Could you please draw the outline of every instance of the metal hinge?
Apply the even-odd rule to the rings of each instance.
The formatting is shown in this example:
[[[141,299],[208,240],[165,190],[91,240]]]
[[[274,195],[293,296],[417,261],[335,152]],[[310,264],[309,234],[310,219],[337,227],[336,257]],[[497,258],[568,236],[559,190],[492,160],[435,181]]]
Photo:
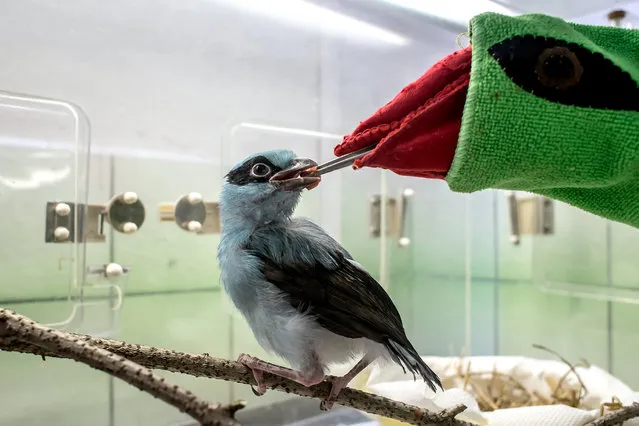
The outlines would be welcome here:
[[[145,221],[145,208],[135,192],[126,192],[113,197],[107,205],[95,204],[87,205],[61,201],[51,201],[46,203],[45,224],[45,243],[68,243],[77,241],[76,232],[81,235],[80,242],[103,242],[107,239],[104,234],[105,222],[111,225],[118,233],[131,234],[137,232]]]

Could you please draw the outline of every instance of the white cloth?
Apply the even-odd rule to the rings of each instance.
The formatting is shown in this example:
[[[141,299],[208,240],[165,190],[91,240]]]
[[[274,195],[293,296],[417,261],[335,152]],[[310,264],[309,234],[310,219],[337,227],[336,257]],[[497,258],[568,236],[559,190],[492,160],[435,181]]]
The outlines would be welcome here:
[[[597,366],[575,368],[588,391],[582,402],[583,410],[561,405],[537,406],[495,410],[491,412],[481,412],[476,401],[470,393],[461,390],[463,381],[457,373],[461,362],[461,370],[465,371],[470,361],[470,373],[492,377],[493,370],[514,377],[530,392],[534,391],[543,397],[550,398],[553,390],[547,381],[556,383],[570,368],[562,362],[551,360],[540,360],[522,357],[492,356],[462,357],[423,357],[424,361],[439,375],[446,391],[435,394],[421,381],[413,381],[412,375],[406,374],[396,365],[373,368],[366,387],[371,391],[383,396],[437,412],[459,404],[467,405],[468,409],[455,418],[480,425],[499,426],[517,425],[544,426],[581,426],[591,421],[599,416],[599,408],[602,402],[611,402],[613,396],[617,397],[624,406],[639,400],[639,393],[634,393],[627,385]],[[564,382],[567,387],[578,387],[578,381],[574,374],[568,374]],[[633,419],[625,422],[624,426],[639,425],[639,419]]]

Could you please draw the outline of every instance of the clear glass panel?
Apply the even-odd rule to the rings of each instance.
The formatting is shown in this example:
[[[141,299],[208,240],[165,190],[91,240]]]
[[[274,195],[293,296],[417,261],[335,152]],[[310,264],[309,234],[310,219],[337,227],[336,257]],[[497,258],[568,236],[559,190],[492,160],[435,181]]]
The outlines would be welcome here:
[[[555,234],[547,236],[537,236],[532,239],[533,255],[533,279],[537,290],[532,296],[539,302],[552,307],[538,326],[540,342],[544,338],[546,345],[573,359],[584,358],[610,371],[631,386],[639,387],[639,377],[627,354],[638,350],[635,330],[627,325],[635,323],[639,317],[639,286],[637,278],[639,271],[636,261],[638,254],[639,230],[622,224],[611,222],[562,203],[555,203]]]
[[[632,355],[639,352],[639,332],[636,326],[639,322],[639,308],[637,304],[639,297],[639,248],[639,230],[623,224],[615,223],[610,223],[609,231],[610,235],[610,251],[608,257],[610,261],[609,269],[611,281],[614,289],[612,295],[618,295],[621,290],[627,292],[626,297],[617,299],[609,303],[609,314],[608,318],[610,327],[609,344],[609,367],[612,373],[619,377],[634,389],[639,389],[639,371],[635,366],[636,358]]]
[[[466,295],[466,339],[469,343],[467,353],[474,355],[491,355],[499,352],[499,322],[498,309],[501,278],[499,269],[500,263],[500,241],[505,237],[500,234],[498,227],[498,217],[496,213],[497,197],[497,191],[484,191],[466,195],[466,207],[465,211],[466,219],[467,244],[466,251],[466,289],[471,293]]]
[[[470,288],[470,241],[472,225],[470,221],[471,197],[450,192],[445,182],[410,178],[387,174],[388,198],[395,200],[395,205],[404,205],[403,230],[387,239],[389,274],[389,290],[402,315],[408,335],[419,352],[425,355],[455,356],[472,351],[471,309],[473,293]]]
[[[48,308],[39,311],[34,319],[51,326],[78,331],[86,330],[82,315],[91,305],[86,299],[84,278],[85,246],[81,238],[74,238],[82,232],[76,220],[67,226],[47,227],[47,217],[78,217],[85,212],[84,207],[87,201],[89,162],[89,123],[80,109],[66,102],[0,92],[0,164],[0,202],[4,213],[0,231],[3,243],[0,247],[0,258],[4,260],[3,269],[4,278],[0,288],[0,305],[20,310],[20,305],[29,302],[60,302],[47,304]],[[65,202],[56,213],[56,203]],[[46,237],[59,243],[45,243]]]
[[[82,110],[66,102],[4,92],[0,92],[0,204],[2,211],[0,256],[3,278],[0,284],[0,305],[56,328],[85,333],[96,331],[94,318],[110,312],[109,305],[97,305],[91,297],[91,284],[85,281],[85,245],[80,237],[72,242],[45,243],[45,235],[53,236],[53,229],[46,230],[47,212],[54,213],[54,206],[47,207],[47,202],[66,202],[69,208],[61,207],[58,211],[66,217],[78,217],[87,201],[90,138],[89,124]],[[36,425],[45,423],[57,425],[70,424],[69,412],[73,412],[76,424],[91,424],[96,417],[107,418],[106,397],[106,377],[102,373],[69,361],[47,358],[45,364],[40,357],[4,352],[0,354],[0,375],[6,383],[14,384],[1,390],[2,408],[0,424]],[[66,225],[69,235],[80,235],[78,228]],[[100,329],[109,326],[100,321]],[[58,238],[66,234],[58,230]],[[61,383],[74,385],[60,387]]]
[[[532,344],[540,344],[555,350],[568,359],[575,361],[585,358],[603,368],[607,368],[607,323],[605,306],[596,301],[576,299],[548,291],[548,287],[545,283],[551,281],[562,282],[567,279],[581,279],[584,285],[596,285],[603,277],[597,264],[600,260],[596,251],[604,248],[600,245],[603,228],[597,218],[574,215],[583,213],[560,203],[553,203],[554,232],[549,235],[521,235],[518,244],[514,244],[511,234],[511,220],[507,192],[495,191],[496,201],[498,264],[498,353],[506,355],[525,355],[540,358],[554,358],[552,355],[534,348]],[[516,194],[518,200],[524,200],[533,194]],[[520,222],[526,217],[520,204],[519,218]]]
[[[560,202],[555,202],[555,231],[552,235],[535,237],[532,241],[533,247],[533,275],[536,283],[545,291],[578,296],[582,292],[590,294],[594,296],[601,291],[607,292],[608,287],[612,284],[609,280],[608,262],[610,230],[608,221]]]
[[[613,286],[609,279],[610,231],[608,221],[561,203],[555,201],[555,229],[552,235],[531,237],[530,241],[533,249],[532,258],[532,275],[535,286],[529,292],[527,306],[533,307],[529,300],[534,300],[539,304],[550,308],[543,317],[529,309],[529,315],[536,319],[534,327],[529,327],[530,333],[541,343],[557,351],[569,360],[583,358],[603,368],[609,368],[610,358],[610,305],[603,301]],[[525,307],[519,306],[521,312]]]
[[[562,203],[556,203],[557,231],[552,237],[535,239],[533,263],[539,266],[535,268],[535,280],[543,291],[575,297],[635,304],[639,304],[639,284],[632,274],[637,271],[636,262],[632,261],[639,232],[633,228],[622,224],[614,223]]]
[[[115,262],[129,269],[127,286],[124,292],[124,305],[116,319],[116,339],[226,358],[231,357],[229,312],[223,303],[216,252],[219,241],[219,232],[199,233],[183,229],[176,207],[190,196],[192,200],[215,204],[218,200],[221,183],[222,167],[218,153],[212,150],[211,155],[196,155],[190,150],[174,151],[172,147],[166,144],[153,150],[134,149],[104,150],[96,160],[102,167],[101,183],[107,200],[118,194],[135,191],[145,210],[145,221],[136,232],[130,234],[120,233],[109,227],[109,236],[113,247],[109,253],[96,253],[91,259],[95,264]],[[171,407],[123,382],[116,380],[110,383],[111,416],[117,425],[150,424],[172,424],[189,418]],[[183,386],[198,395],[213,401],[228,401],[231,384],[222,381],[197,379],[186,375],[163,373],[172,382]],[[215,223],[215,216],[211,215],[202,220],[202,230]]]

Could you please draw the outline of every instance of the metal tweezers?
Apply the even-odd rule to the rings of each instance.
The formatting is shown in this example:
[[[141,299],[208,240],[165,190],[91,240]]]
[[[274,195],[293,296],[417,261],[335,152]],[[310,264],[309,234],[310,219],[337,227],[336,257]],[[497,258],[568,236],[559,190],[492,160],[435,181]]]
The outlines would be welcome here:
[[[344,168],[352,165],[356,160],[365,156],[375,148],[377,144],[373,144],[366,147],[343,156],[337,158],[322,164],[317,167],[309,176],[318,176]]]

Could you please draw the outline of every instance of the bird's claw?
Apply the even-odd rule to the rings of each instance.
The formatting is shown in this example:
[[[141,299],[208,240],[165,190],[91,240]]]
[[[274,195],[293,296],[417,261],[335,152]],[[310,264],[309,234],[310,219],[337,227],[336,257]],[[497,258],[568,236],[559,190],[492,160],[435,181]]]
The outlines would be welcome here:
[[[332,409],[334,403],[337,396],[335,393],[335,378],[332,379],[334,380],[330,380],[333,384],[330,392],[328,396],[320,402],[320,410],[324,411],[328,411]]]
[[[253,359],[250,355],[244,354],[240,354],[237,360],[237,362],[241,363],[251,370],[253,374],[255,380],[257,384],[257,391],[252,384],[250,387],[254,395],[261,396],[265,394],[267,389],[264,382],[263,371],[256,368],[253,368],[250,364]]]
[[[265,392],[260,393],[260,391],[256,390],[254,386],[252,385],[250,385],[250,387],[254,395],[258,396],[258,397],[263,395],[264,393]]]
[[[328,411],[332,409],[334,402],[328,398],[326,399],[321,401],[320,404],[320,410],[324,411]]]
[[[327,411],[331,410],[334,404],[343,388],[347,385],[351,378],[347,377],[331,377],[329,380],[332,384],[330,393],[325,399],[321,401],[320,406],[321,411]]]

